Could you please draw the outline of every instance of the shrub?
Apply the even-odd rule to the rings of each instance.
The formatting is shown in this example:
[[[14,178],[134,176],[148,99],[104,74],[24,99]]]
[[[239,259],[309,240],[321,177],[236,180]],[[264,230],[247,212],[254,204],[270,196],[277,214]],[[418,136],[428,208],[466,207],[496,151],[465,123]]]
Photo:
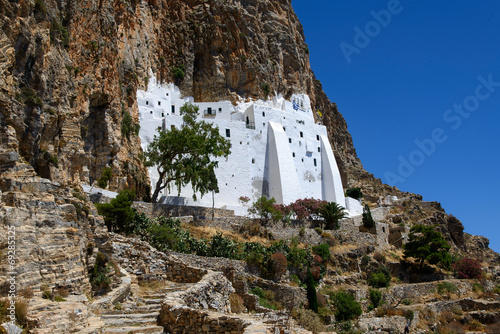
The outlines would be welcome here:
[[[449,295],[453,293],[459,293],[459,290],[456,285],[453,284],[448,282],[442,282],[437,285],[437,292],[442,295],[445,294]]]
[[[229,297],[230,304],[232,313],[243,313],[246,309],[244,305],[243,300],[238,294],[232,293]]]
[[[271,291],[263,290],[262,288],[258,287],[254,287],[254,288],[250,290],[250,293],[258,296],[259,298],[259,305],[263,307],[265,307],[269,309],[276,310],[281,309],[281,305],[274,300],[275,296],[273,292]]]
[[[484,292],[484,288],[483,287],[480,283],[474,282],[472,286],[472,288],[474,292],[479,293]]]
[[[349,188],[346,190],[346,194],[347,196],[355,199],[359,199],[363,197],[363,192],[362,194],[361,188],[357,187],[352,187],[354,188]]]
[[[172,72],[175,78],[178,79],[182,80],[185,76],[185,68],[184,64],[180,64],[179,66],[173,68]]]
[[[457,278],[462,279],[481,279],[483,275],[481,267],[480,261],[473,259],[467,258],[463,258],[452,264],[452,268]]]
[[[270,93],[270,85],[268,83],[264,82],[263,84],[262,82],[261,88],[263,92],[265,97],[267,97]]]
[[[493,288],[492,292],[496,294],[499,294],[500,296],[500,285],[498,285],[494,288]]]
[[[323,231],[320,227],[316,227],[315,230],[315,232],[319,235],[320,235],[324,232]]]
[[[309,270],[306,282],[306,287],[307,297],[309,305],[309,309],[313,310],[316,314],[318,311],[318,306],[317,293],[315,287],[313,276],[313,274]]]
[[[369,291],[369,297],[372,304],[374,308],[376,308],[381,304],[382,298],[382,294],[379,290],[371,289]]]
[[[370,229],[374,227],[375,226],[375,222],[372,217],[370,209],[368,205],[365,205],[363,210],[362,219],[363,226],[368,229]]]
[[[111,167],[106,167],[102,170],[100,178],[97,180],[98,184],[99,187],[104,189],[105,188],[107,187],[108,183],[111,179],[112,175],[112,171]]]
[[[96,204],[97,212],[102,215],[109,231],[124,232],[128,234],[134,230],[134,225],[135,210],[131,207],[135,196],[135,192],[130,190],[123,190],[118,194],[116,198],[112,199],[110,203]]]
[[[391,275],[388,269],[384,266],[380,266],[375,272],[371,273],[368,279],[368,284],[373,287],[378,288],[384,287],[388,287],[391,279]]]
[[[304,309],[292,309],[292,315],[300,326],[314,333],[315,334],[326,331],[325,327],[318,315],[314,312],[310,310]]]
[[[130,134],[134,134],[137,135],[139,134],[140,126],[139,124],[134,124],[132,118],[130,114],[127,110],[123,110],[123,117],[122,121],[121,130],[122,133],[125,137],[130,138]]]
[[[329,260],[330,256],[330,249],[328,244],[326,243],[315,246],[313,246],[312,249],[313,253],[321,257],[321,259],[325,262]]]
[[[305,235],[305,227],[301,227],[299,231],[299,235],[300,237],[304,237]]]
[[[335,315],[336,319],[341,321],[344,320],[349,320],[353,319],[362,314],[361,305],[355,299],[354,295],[343,291],[338,291],[340,292],[333,293],[331,297],[336,310]]]
[[[98,294],[104,293],[110,289],[111,278],[107,276],[109,269],[107,265],[108,261],[106,257],[102,252],[97,252],[96,259],[93,270],[90,276],[90,281],[94,290]]]
[[[276,252],[271,256],[271,260],[270,260],[272,268],[273,277],[271,278],[274,278],[278,280],[286,273],[288,263],[286,257],[280,252]]]
[[[27,323],[28,303],[24,298],[17,298],[15,302],[15,316],[18,323],[21,327],[25,327]]]
[[[57,294],[54,298],[54,301],[59,302],[67,301],[62,297],[63,296],[58,295]]]
[[[236,259],[238,251],[237,246],[235,242],[228,238],[223,236],[222,233],[218,232],[212,238],[209,244],[210,249],[209,252],[209,256],[216,257],[222,257],[232,259]]]
[[[277,211],[275,207],[275,202],[276,202],[274,198],[269,198],[269,199],[264,196],[262,196],[255,202],[253,204],[248,210],[249,213],[258,216],[261,220],[262,224],[266,225],[270,219],[276,220],[281,215]]]

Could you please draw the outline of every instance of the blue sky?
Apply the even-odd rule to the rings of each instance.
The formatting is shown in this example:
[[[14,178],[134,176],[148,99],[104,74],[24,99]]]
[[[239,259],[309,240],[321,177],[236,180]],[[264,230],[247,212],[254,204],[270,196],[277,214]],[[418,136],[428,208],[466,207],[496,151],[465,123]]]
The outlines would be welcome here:
[[[292,4],[303,26],[310,53],[311,66],[329,98],[336,103],[346,119],[358,154],[365,168],[386,183],[397,186],[401,190],[421,194],[425,201],[439,201],[447,213],[454,215],[461,220],[467,233],[486,236],[490,239],[490,247],[500,253],[500,159],[499,154],[500,130],[500,2],[495,0],[473,1],[382,0],[370,1],[316,1],[292,0]]]

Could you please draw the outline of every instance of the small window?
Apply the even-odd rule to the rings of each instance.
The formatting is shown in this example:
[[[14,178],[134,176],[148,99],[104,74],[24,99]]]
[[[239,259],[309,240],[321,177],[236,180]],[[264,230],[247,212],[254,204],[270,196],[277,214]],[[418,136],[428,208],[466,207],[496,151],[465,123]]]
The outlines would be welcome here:
[[[290,137],[289,139],[289,143],[292,143],[292,139]]]
[[[304,162],[304,159],[302,157],[301,162]]]
[[[300,132],[300,136],[302,139],[303,135],[303,132]]]
[[[151,109],[150,114],[153,114],[153,111]]]
[[[313,161],[314,163],[315,168],[317,166],[317,162],[315,158]]]
[[[286,131],[286,129],[287,128],[283,127],[283,130]]]
[[[265,112],[262,112],[262,116],[265,117]]]
[[[383,233],[385,233],[385,227],[382,227]]]
[[[321,152],[320,147],[318,147],[318,152]]]
[[[166,96],[169,96],[169,93],[166,93]]]
[[[295,157],[295,153],[294,152],[292,153],[293,157]]]
[[[320,138],[318,134],[316,137],[319,142]]]
[[[229,139],[230,135],[230,129],[226,129],[226,137],[228,137]]]
[[[171,108],[172,115],[173,114],[175,113],[175,105],[172,105]]]
[[[158,101],[158,106],[161,106],[161,101]]]
[[[240,145],[242,145],[242,141],[240,141]]]
[[[164,113],[162,113],[161,116],[164,117]]]
[[[255,162],[255,158],[252,158],[252,164],[256,163]]]
[[[222,112],[222,108],[219,108],[218,111],[221,112]]]
[[[265,125],[267,124],[263,123],[263,127],[265,127]]]
[[[149,101],[146,101],[146,105],[149,105]]]

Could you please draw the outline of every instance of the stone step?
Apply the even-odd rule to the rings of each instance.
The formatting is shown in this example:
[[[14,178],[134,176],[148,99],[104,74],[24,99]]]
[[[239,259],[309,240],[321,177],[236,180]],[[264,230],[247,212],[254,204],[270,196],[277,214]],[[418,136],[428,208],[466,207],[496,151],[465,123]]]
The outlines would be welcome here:
[[[145,313],[123,314],[107,314],[101,315],[101,318],[105,323],[108,326],[112,325],[117,327],[120,326],[147,325],[155,325],[157,321],[157,318],[159,314],[157,311],[153,313]]]
[[[161,309],[161,305],[159,304],[151,304],[147,305],[142,305],[136,308],[137,312],[138,313],[157,312],[159,312]]]
[[[149,326],[139,327],[130,326],[126,327],[109,327],[104,329],[103,334],[146,334],[144,333],[153,334],[161,334],[165,333],[163,327],[159,326]]]
[[[164,298],[161,298],[157,299],[145,299],[143,300],[145,304],[150,305],[158,305],[162,303],[160,302],[162,302]]]

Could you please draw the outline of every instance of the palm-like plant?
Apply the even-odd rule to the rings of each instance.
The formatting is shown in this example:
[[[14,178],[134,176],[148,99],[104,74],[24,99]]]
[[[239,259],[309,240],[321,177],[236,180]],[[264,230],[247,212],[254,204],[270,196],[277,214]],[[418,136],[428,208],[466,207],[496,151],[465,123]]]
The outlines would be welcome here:
[[[320,209],[319,214],[324,220],[326,224],[326,229],[337,229],[340,227],[339,222],[342,219],[347,217],[348,215],[344,207],[343,207],[337,203],[333,202],[329,202],[324,204],[322,208]]]

